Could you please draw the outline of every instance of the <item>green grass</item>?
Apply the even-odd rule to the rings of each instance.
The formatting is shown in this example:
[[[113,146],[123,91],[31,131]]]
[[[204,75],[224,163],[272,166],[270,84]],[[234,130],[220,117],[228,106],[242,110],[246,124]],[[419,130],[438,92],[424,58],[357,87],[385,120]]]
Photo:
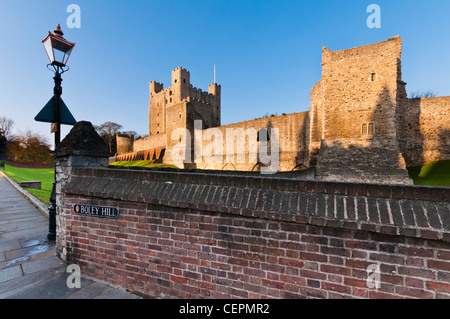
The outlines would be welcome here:
[[[24,168],[20,168],[12,166],[5,164],[5,169],[2,171],[6,174],[12,179],[17,182],[28,181],[41,181],[41,190],[32,189],[28,188],[24,188],[42,202],[48,205],[50,205],[49,197],[50,197],[54,179],[54,168],[42,169]]]
[[[409,175],[413,180],[415,185],[441,186],[450,186],[450,160],[443,161],[433,162],[421,166],[408,168]]]
[[[177,168],[177,166],[169,164],[157,163],[155,163],[151,160],[143,160],[141,161],[121,161],[110,163],[110,165],[118,166],[122,166],[143,167],[149,167],[168,168]]]

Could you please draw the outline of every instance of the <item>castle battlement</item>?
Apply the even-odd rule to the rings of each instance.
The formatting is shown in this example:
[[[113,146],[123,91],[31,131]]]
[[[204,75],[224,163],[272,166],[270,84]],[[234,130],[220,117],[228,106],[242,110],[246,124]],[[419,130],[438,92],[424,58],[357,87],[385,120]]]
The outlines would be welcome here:
[[[186,127],[186,119],[192,118],[192,114],[188,114],[187,102],[193,107],[189,109],[189,112],[193,112],[202,118],[208,121],[208,126],[216,126],[220,125],[220,96],[221,89],[220,85],[213,83],[208,86],[208,91],[204,91],[199,88],[193,86],[190,82],[190,75],[189,71],[181,67],[172,70],[172,82],[170,86],[164,89],[163,84],[155,81],[150,82],[149,122],[149,135],[167,134],[174,127]]]

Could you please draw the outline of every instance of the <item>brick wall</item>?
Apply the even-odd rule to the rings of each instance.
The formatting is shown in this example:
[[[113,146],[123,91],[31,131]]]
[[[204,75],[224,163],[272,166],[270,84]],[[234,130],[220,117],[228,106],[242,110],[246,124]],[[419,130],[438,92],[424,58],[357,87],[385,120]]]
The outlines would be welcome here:
[[[387,298],[450,298],[450,188],[335,183],[252,176],[235,176],[218,172],[77,168],[73,168],[71,181],[65,186],[65,211],[60,217],[64,219],[66,247],[58,248],[59,255],[80,265],[83,274],[103,279],[126,288],[156,297],[171,298]],[[120,214],[119,219],[104,219],[74,214],[73,204],[119,206]],[[381,286],[377,289],[370,289],[367,284],[367,266],[378,264],[381,272]]]

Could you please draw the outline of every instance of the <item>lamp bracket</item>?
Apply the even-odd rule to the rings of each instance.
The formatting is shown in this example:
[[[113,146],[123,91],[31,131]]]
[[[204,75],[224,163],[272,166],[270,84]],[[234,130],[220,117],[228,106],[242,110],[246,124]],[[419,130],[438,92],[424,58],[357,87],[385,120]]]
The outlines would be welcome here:
[[[51,64],[47,64],[47,68],[51,71],[55,73],[62,74],[68,71],[69,69],[69,67],[67,66],[63,66],[65,67],[58,66]]]

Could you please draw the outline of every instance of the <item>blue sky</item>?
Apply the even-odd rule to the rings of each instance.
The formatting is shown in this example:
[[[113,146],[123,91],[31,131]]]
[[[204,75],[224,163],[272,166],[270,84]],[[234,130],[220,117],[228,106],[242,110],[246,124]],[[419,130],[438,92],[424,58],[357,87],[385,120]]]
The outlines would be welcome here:
[[[309,110],[310,91],[321,76],[321,52],[323,45],[334,51],[379,42],[400,34],[403,41],[403,80],[407,82],[407,91],[432,90],[441,96],[450,95],[449,75],[450,71],[450,0],[406,1],[349,0],[341,1],[260,1],[208,0],[173,1],[39,0],[0,0],[0,38],[2,42],[0,53],[0,114],[16,121],[15,133],[29,129],[47,136],[51,145],[53,141],[49,123],[34,122],[34,117],[52,96],[53,84],[52,73],[46,69],[47,59],[41,41],[60,22],[66,39],[77,44],[69,61],[70,71],[63,75],[63,99],[77,120],[87,120],[95,124],[111,121],[121,124],[125,130],[133,130],[142,135],[148,134],[148,116],[149,82],[155,80],[169,86],[171,82],[171,70],[181,66],[190,71],[192,85],[207,92],[208,84],[213,83],[213,66],[216,65],[216,80],[222,87],[222,124],[244,121],[270,113],[291,113]],[[381,29],[367,28],[367,6],[373,3],[381,7]],[[81,8],[81,28],[68,28],[66,21],[70,14],[65,10],[72,2]],[[63,126],[63,137],[70,130],[71,126]]]

